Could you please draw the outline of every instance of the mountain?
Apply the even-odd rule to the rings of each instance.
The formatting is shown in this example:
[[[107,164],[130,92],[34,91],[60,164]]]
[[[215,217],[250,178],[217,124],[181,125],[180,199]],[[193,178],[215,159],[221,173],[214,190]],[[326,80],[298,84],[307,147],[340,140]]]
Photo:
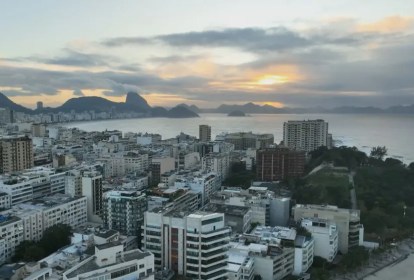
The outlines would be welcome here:
[[[201,109],[194,105],[188,105],[184,103],[180,103],[182,104],[178,104],[177,106],[181,106],[186,108],[196,113],[201,113],[202,111]]]
[[[245,113],[254,114],[269,114],[282,113],[286,113],[287,109],[285,108],[279,108],[268,105],[263,105],[263,106],[255,104],[251,102],[250,102],[243,105],[221,105],[215,110],[217,113],[221,113],[228,114],[234,111],[241,111]]]
[[[47,113],[68,112],[74,111],[77,112],[91,111],[100,112],[109,112],[114,110],[118,113],[127,113],[129,112],[140,113],[144,116],[151,117],[162,117],[181,118],[198,117],[198,114],[182,106],[175,107],[170,110],[160,107],[156,107],[152,108],[147,102],[146,100],[136,93],[132,92],[128,92],[126,96],[125,102],[114,102],[104,98],[95,96],[86,96],[69,99],[59,107],[52,108],[48,107],[38,110],[32,110],[24,107],[13,102],[4,95],[0,93],[0,107],[8,108],[18,112],[23,112],[29,114]]]
[[[394,106],[390,107],[387,109],[385,110],[389,113],[399,113],[410,114],[414,114],[414,104],[406,106]]]
[[[153,117],[166,117],[175,118],[198,117],[198,113],[219,113],[228,114],[235,111],[240,111],[246,114],[302,114],[321,113],[364,114],[386,113],[391,114],[414,114],[414,104],[403,106],[394,106],[384,109],[373,107],[364,107],[344,106],[328,109],[321,107],[297,108],[291,108],[287,107],[281,108],[274,107],[270,105],[258,105],[251,102],[241,105],[229,105],[223,104],[216,108],[205,109],[201,109],[194,105],[181,104],[169,110],[161,107],[151,107],[144,98],[134,92],[127,92],[125,102],[114,102],[101,97],[91,96],[87,96],[70,99],[60,106],[55,108],[46,107],[42,109],[32,110],[15,103],[2,93],[0,93],[0,108],[8,108],[17,112],[22,112],[28,114],[68,112],[74,111],[77,112],[91,111],[100,112],[108,112],[114,110],[119,113],[133,112],[142,114],[142,116]]]
[[[151,109],[146,100],[137,94],[138,93],[128,92],[126,96],[126,102],[114,102],[101,97],[91,96],[87,96],[75,98],[70,99],[61,106],[53,109],[53,111],[60,112],[68,112],[72,111],[79,112],[94,110],[96,112],[103,112],[107,111],[116,110],[116,112],[128,112],[149,113]]]
[[[96,112],[110,111],[113,108],[119,107],[122,103],[116,103],[101,97],[91,96],[82,97],[74,98],[67,100],[64,104],[59,107],[53,109],[53,111],[58,112],[71,112],[72,110],[76,112],[90,111],[93,110]]]
[[[175,107],[169,110],[167,114],[167,117],[172,118],[186,118],[199,117],[199,115],[191,110],[183,106],[178,105],[178,106]]]
[[[0,92],[0,108],[7,108],[16,111],[20,112],[29,113],[31,112],[31,110],[15,103],[12,101],[6,96]]]
[[[144,111],[148,111],[152,108],[151,107],[143,97],[134,92],[128,92],[126,98],[125,105],[130,108],[133,109]]]

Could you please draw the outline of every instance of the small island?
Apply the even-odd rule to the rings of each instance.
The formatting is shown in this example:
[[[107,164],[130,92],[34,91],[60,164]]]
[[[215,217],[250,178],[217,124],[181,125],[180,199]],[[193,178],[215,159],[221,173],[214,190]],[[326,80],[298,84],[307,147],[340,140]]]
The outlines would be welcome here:
[[[233,117],[246,117],[246,115],[243,111],[237,110],[231,112],[226,116]]]

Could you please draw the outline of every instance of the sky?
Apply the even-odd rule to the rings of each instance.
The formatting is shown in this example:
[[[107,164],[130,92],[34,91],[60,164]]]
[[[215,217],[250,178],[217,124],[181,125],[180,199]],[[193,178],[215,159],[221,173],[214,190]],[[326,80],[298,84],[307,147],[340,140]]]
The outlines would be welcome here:
[[[284,107],[388,106],[414,104],[414,0],[254,0],[221,1],[213,0],[162,0],[140,1],[73,0],[69,1],[41,0],[2,0],[0,4],[0,91],[19,104],[33,108],[38,100],[46,106],[58,106],[70,98],[84,96],[99,96],[120,102],[124,101],[126,92],[135,91],[145,98],[150,105],[171,107],[181,103],[192,104],[205,108],[215,107],[221,104],[243,104],[248,102]]]

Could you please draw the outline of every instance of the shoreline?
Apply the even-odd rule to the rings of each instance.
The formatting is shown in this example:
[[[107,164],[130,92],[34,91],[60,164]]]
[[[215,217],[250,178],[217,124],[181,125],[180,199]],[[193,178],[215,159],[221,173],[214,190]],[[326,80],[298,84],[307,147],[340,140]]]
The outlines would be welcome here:
[[[333,275],[331,279],[340,280],[388,280],[398,273],[403,273],[400,277],[395,279],[404,280],[409,280],[414,279],[409,271],[414,272],[414,268],[412,269],[414,265],[414,240],[412,237],[399,242],[397,245],[378,255],[371,254],[368,262],[369,263],[355,271],[342,274]]]

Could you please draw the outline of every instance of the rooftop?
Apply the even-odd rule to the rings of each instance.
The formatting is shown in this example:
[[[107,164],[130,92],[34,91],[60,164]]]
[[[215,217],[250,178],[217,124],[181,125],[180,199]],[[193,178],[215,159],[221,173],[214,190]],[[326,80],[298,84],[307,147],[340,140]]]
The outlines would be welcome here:
[[[114,266],[128,261],[142,259],[146,257],[151,255],[151,253],[147,252],[142,252],[141,250],[137,249],[136,250],[126,251],[127,252],[122,252],[121,255],[116,258],[116,262],[103,266],[99,266],[96,262],[96,256],[93,256],[89,258],[83,263],[80,264],[67,274],[65,275],[69,278],[96,270],[104,268],[109,268],[107,269],[108,271],[111,266]]]
[[[250,208],[248,207],[232,205],[210,203],[203,207],[202,210],[210,212],[214,212],[223,213],[226,215],[237,216],[243,216],[247,214],[250,210]]]

